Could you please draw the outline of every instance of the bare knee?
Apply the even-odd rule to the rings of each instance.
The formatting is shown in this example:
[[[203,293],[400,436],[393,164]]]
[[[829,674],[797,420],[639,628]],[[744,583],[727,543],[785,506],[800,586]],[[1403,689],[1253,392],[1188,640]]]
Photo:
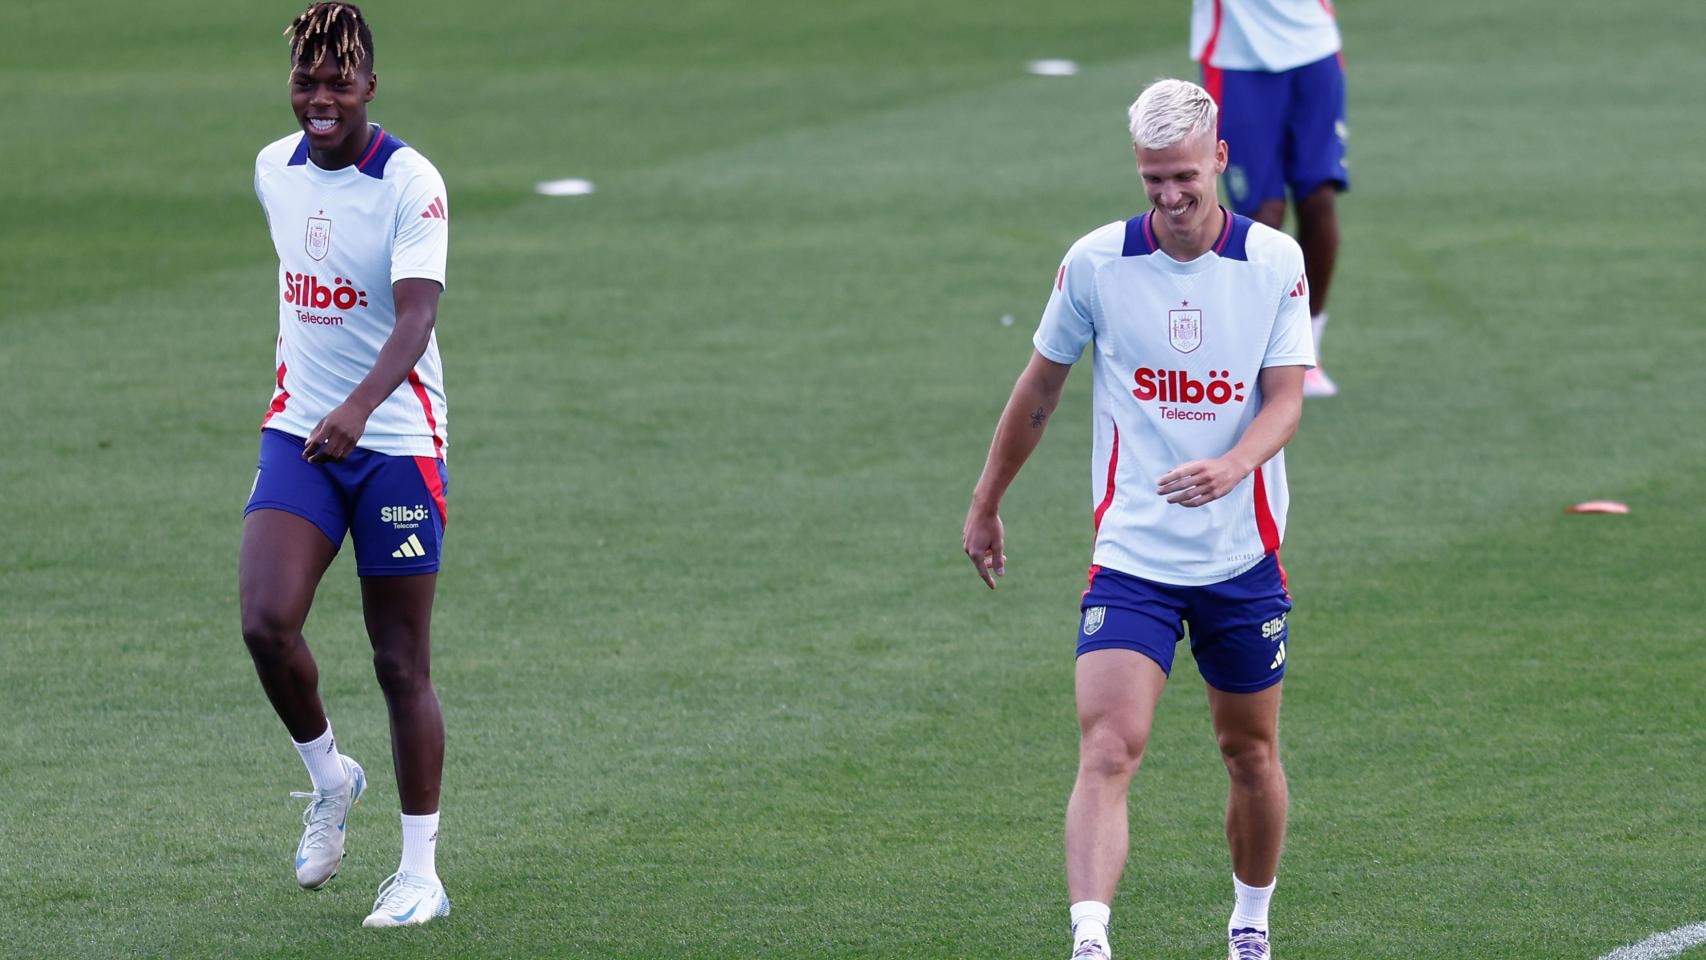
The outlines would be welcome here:
[[[243,637],[252,657],[258,664],[273,664],[292,658],[302,647],[301,620],[280,608],[263,603],[245,603],[242,608],[241,619]]]
[[[1140,765],[1150,731],[1146,725],[1121,725],[1110,723],[1099,723],[1090,727],[1081,735],[1080,756],[1081,771],[1089,776],[1120,779],[1129,779]]]
[[[1218,737],[1223,759],[1234,787],[1245,791],[1263,792],[1278,778],[1283,778],[1276,741],[1240,734],[1222,734]]]
[[[411,697],[431,688],[430,673],[426,659],[409,651],[389,647],[374,651],[374,664],[375,674],[382,691],[387,698]]]

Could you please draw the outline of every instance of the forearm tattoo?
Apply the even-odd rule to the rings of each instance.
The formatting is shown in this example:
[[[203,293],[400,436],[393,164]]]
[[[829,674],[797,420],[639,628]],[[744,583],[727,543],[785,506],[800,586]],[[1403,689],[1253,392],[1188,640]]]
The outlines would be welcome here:
[[[1047,418],[1047,414],[1043,406],[1038,406],[1030,415],[1030,422],[1033,428],[1041,428]]]

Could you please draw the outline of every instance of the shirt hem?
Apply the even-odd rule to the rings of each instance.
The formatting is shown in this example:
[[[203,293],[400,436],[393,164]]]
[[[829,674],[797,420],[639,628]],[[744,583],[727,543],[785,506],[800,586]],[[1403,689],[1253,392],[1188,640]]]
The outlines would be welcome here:
[[[1069,357],[1059,354],[1051,347],[1047,347],[1033,340],[1033,346],[1040,355],[1053,362],[1071,366],[1082,356],[1082,347],[1078,355]]]
[[[1249,571],[1266,559],[1267,554],[1264,553],[1247,562],[1242,562],[1232,567],[1226,572],[1203,576],[1194,576],[1173,571],[1147,568],[1140,565],[1105,561],[1099,554],[1093,558],[1093,562],[1103,569],[1166,585],[1191,587],[1217,584],[1233,579]]]
[[[445,281],[446,273],[442,271],[436,272],[425,270],[415,270],[411,269],[393,273],[390,280],[394,284],[403,279],[419,278],[432,280],[438,283],[443,289],[446,285]]]

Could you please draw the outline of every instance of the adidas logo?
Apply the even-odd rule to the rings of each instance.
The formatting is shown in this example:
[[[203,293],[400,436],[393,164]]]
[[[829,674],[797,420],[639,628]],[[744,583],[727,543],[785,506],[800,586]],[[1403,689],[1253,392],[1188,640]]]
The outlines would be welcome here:
[[[435,197],[433,202],[429,206],[426,211],[421,214],[422,218],[448,220],[447,210],[441,198]]]
[[[1289,294],[1289,298],[1297,298],[1303,296],[1305,292],[1305,279],[1301,277]]]
[[[426,553],[416,534],[411,534],[408,539],[399,546],[392,554],[392,558],[414,558],[423,557]]]

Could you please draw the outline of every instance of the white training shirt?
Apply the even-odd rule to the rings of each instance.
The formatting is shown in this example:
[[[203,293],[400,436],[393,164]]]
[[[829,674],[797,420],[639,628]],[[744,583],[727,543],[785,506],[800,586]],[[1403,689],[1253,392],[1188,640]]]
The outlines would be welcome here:
[[[1168,502],[1155,491],[1159,477],[1184,462],[1222,456],[1236,444],[1262,405],[1257,375],[1264,366],[1315,365],[1301,248],[1289,236],[1240,216],[1229,216],[1212,250],[1184,264],[1161,252],[1148,214],[1099,228],[1071,246],[1032,342],[1039,354],[1057,363],[1074,364],[1087,344],[1094,344],[1092,493],[1096,528],[1093,564],[1170,585],[1201,585],[1233,578],[1280,548],[1289,499],[1282,450],[1221,499],[1192,509]]]
[[[317,167],[309,156],[306,135],[299,132],[268,145],[257,156],[254,182],[280,262],[278,332],[275,391],[262,425],[306,438],[323,417],[340,405],[372,369],[396,322],[392,283],[415,276],[444,283],[448,243],[447,193],[442,178],[429,161],[403,141],[375,126],[375,138],[357,164],[330,171]],[[436,334],[406,380],[373,411],[356,446],[388,455],[443,457],[447,443],[446,402]]]
[[[1330,0],[1193,0],[1191,27],[1191,58],[1211,68],[1278,72],[1313,63],[1341,50],[1341,39]]]

